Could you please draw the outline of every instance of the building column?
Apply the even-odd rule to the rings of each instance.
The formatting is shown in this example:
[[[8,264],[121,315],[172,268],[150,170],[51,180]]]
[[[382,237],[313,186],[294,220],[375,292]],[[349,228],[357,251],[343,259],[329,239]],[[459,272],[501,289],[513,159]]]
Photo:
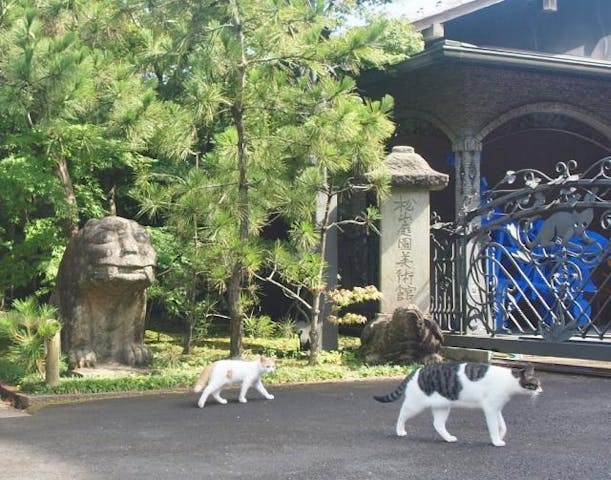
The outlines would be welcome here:
[[[478,208],[481,202],[480,181],[480,170],[482,143],[473,137],[464,137],[452,144],[455,160],[455,177],[456,181],[455,192],[455,209],[456,221],[461,222],[468,212]],[[478,292],[477,284],[472,277],[476,274],[472,269],[472,259],[476,258],[480,247],[476,243],[471,242],[465,246],[464,257],[456,259],[463,262],[462,269],[464,273],[462,280],[466,282],[467,296],[465,300],[468,311],[474,308],[472,299],[477,298]],[[472,335],[486,335],[483,324],[479,323],[475,325],[471,324],[466,327],[466,332]],[[479,217],[471,220],[470,225],[481,222]]]
[[[482,146],[482,142],[473,137],[464,137],[453,143],[452,147],[455,159],[455,176],[456,180],[455,193],[455,211],[456,219],[462,219],[467,211],[478,207],[480,203],[480,167]]]

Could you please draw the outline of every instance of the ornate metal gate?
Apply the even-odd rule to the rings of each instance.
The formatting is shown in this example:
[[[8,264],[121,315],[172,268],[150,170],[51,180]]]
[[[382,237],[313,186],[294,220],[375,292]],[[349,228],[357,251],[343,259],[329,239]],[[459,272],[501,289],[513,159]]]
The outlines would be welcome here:
[[[503,351],[607,360],[611,358],[611,245],[609,234],[611,227],[611,157],[605,157],[580,174],[576,173],[577,165],[574,161],[557,163],[555,178],[533,169],[509,171],[501,182],[483,194],[478,209],[465,212],[455,223],[443,223],[435,219],[432,228],[432,288],[431,313],[446,333],[449,344]]]

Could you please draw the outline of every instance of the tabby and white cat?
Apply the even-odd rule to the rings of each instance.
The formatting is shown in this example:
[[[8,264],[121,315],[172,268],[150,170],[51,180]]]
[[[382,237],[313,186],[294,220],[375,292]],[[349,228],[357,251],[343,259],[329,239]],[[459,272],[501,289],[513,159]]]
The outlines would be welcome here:
[[[431,408],[434,419],[434,428],[446,442],[454,442],[458,439],[446,430],[446,422],[452,407],[475,408],[480,407],[484,412],[491,441],[494,446],[505,446],[503,439],[507,430],[502,413],[502,408],[514,394],[526,394],[537,395],[542,391],[540,380],[534,376],[533,366],[522,368],[508,368],[481,363],[444,362],[426,365],[407,376],[396,390],[384,396],[374,396],[376,400],[382,402],[394,402],[404,394],[404,399],[396,425],[396,435],[406,436],[405,424],[408,419],[418,414],[427,408]]]
[[[274,399],[274,396],[269,393],[262,384],[261,378],[263,374],[275,371],[275,359],[262,356],[257,359],[252,361],[240,360],[220,360],[209,365],[203,370],[198,379],[193,391],[197,393],[203,390],[198,402],[198,407],[203,408],[209,395],[212,395],[220,404],[226,404],[228,401],[220,396],[222,389],[230,385],[241,382],[241,387],[238,400],[242,403],[247,403],[246,394],[249,388],[253,386],[268,400]]]

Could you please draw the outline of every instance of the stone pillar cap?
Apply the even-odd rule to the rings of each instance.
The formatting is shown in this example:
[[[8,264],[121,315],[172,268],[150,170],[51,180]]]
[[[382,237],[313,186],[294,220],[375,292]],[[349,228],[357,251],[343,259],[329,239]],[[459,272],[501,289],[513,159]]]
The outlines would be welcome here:
[[[433,170],[423,157],[416,153],[413,147],[409,146],[394,146],[391,153],[385,157],[384,163],[388,172],[391,176],[391,184],[394,186],[404,186],[415,187],[427,190],[442,190],[448,185],[449,179],[449,175]]]

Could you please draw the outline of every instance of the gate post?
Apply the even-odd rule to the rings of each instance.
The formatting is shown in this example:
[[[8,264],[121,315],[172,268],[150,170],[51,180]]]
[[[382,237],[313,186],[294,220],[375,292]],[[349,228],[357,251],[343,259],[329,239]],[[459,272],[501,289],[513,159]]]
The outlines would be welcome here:
[[[455,192],[455,209],[456,219],[462,219],[466,212],[479,207],[480,199],[480,164],[481,158],[482,142],[472,137],[465,137],[453,143],[452,148],[455,159],[455,177],[456,181]]]
[[[395,146],[384,162],[391,177],[391,185],[390,194],[381,201],[380,208],[381,216],[380,265],[381,315],[391,315],[396,308],[415,305],[423,312],[429,312],[430,305],[430,191],[441,190],[447,186],[449,179],[448,175],[433,170],[424,159],[409,146]]]
[[[481,200],[480,182],[481,178],[480,164],[481,162],[482,142],[471,136],[466,136],[453,143],[452,147],[455,159],[455,217],[457,222],[467,227],[465,217],[468,212],[479,208]],[[457,269],[462,273],[460,277],[465,284],[461,290],[464,295],[461,304],[468,310],[463,313],[463,324],[461,330],[468,330],[472,334],[484,334],[485,330],[482,325],[474,325],[469,320],[469,313],[472,309],[472,299],[478,295],[477,287],[468,274],[471,267],[470,259],[477,257],[479,245],[475,244],[463,244],[463,258],[458,258],[457,262],[462,262]],[[480,219],[476,218],[469,222],[470,227],[479,225]]]

